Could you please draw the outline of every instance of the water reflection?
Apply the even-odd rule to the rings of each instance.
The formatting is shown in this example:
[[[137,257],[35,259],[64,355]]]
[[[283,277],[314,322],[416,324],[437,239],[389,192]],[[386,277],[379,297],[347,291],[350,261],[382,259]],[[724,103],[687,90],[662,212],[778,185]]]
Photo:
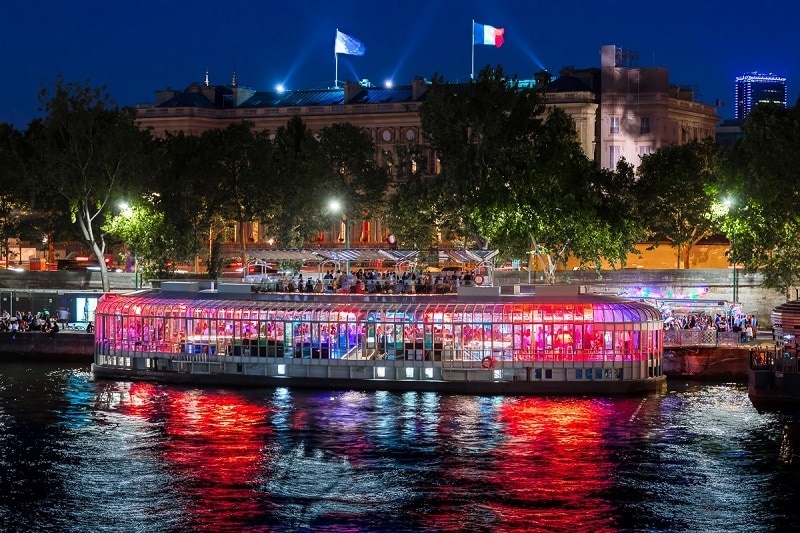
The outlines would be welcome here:
[[[84,369],[3,369],[0,373],[0,481],[5,489],[0,499],[0,529],[7,530],[121,531],[633,531],[773,531],[799,525],[797,452],[800,439],[800,416],[785,412],[759,412],[752,407],[742,386],[674,383],[667,394],[642,398],[492,398],[421,393],[307,392],[288,389],[234,390],[197,389],[141,383],[93,382]]]

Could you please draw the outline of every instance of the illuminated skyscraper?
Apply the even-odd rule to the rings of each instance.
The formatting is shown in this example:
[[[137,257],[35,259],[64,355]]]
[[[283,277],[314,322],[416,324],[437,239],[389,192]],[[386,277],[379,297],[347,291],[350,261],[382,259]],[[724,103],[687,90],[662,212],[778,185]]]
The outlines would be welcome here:
[[[744,119],[754,107],[762,103],[770,103],[780,105],[785,108],[787,103],[787,93],[786,78],[771,74],[763,74],[752,72],[736,77],[735,96],[735,119]]]

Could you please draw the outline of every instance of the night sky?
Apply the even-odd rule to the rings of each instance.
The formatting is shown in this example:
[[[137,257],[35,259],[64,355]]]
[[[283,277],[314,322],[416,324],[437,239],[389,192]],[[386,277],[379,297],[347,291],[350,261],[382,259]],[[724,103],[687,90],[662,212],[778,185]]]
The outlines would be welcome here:
[[[235,63],[238,84],[258,90],[272,90],[280,83],[293,90],[332,87],[335,78],[334,43],[336,28],[362,42],[367,50],[363,57],[339,55],[339,80],[369,80],[377,86],[389,78],[399,85],[408,85],[414,77],[439,74],[449,81],[468,81],[471,69],[471,22],[505,28],[505,43],[501,48],[475,45],[475,73],[487,64],[502,65],[507,73],[529,78],[543,67],[555,75],[567,64],[579,68],[600,67],[600,47],[608,43],[638,53],[638,65],[668,67],[672,84],[697,86],[704,103],[725,102],[719,113],[724,118],[734,117],[733,88],[735,75],[753,71],[783,75],[787,78],[790,105],[796,104],[800,75],[800,32],[797,25],[800,3],[784,0],[675,0],[657,3],[629,0],[574,0],[570,2],[443,0],[408,2],[377,0],[370,2],[308,0],[193,0],[135,0],[20,0],[3,2],[0,8],[0,48],[2,52],[0,120],[22,129],[39,114],[38,92],[60,75],[68,82],[90,81],[93,86],[105,86],[113,101],[125,106],[153,102],[156,89],[185,89],[191,82],[202,82],[208,68],[211,84],[230,84]]]

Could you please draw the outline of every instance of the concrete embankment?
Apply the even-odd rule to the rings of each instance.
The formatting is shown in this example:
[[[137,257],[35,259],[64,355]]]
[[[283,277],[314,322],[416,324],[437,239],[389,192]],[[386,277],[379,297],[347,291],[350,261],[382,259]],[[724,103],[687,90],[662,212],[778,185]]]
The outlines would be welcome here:
[[[664,373],[670,378],[681,377],[689,377],[697,379],[742,381],[746,380],[750,353],[749,347],[712,347],[698,347],[694,348],[680,348],[665,350],[663,364]]]
[[[80,332],[60,332],[52,335],[41,332],[2,332],[0,336],[0,358],[13,358],[21,356],[35,356],[40,358],[66,360],[70,361],[92,363],[94,348],[94,335]]]

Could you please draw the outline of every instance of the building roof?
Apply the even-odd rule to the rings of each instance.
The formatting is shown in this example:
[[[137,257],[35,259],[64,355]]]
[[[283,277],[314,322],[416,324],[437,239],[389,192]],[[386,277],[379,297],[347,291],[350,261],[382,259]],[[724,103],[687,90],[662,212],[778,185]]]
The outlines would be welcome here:
[[[158,105],[155,107],[168,107],[172,108],[187,107],[209,108],[213,108],[217,107],[214,103],[208,100],[202,93],[194,91],[190,91],[185,91],[177,92],[173,97]]]
[[[547,87],[548,92],[591,92],[592,88],[581,79],[573,76],[561,76],[550,82]]]
[[[287,107],[310,106],[335,105],[344,103],[344,93],[343,89],[323,89],[319,90],[301,90],[278,92],[259,91],[239,106],[243,108],[266,107]]]
[[[413,87],[409,85],[390,88],[359,86],[358,91],[349,100],[345,102],[345,88],[275,91],[257,91],[236,107],[241,108],[275,108],[342,105],[347,104],[363,105],[374,104],[410,103],[424,101],[426,92],[414,99]],[[215,102],[211,101],[194,85],[182,91],[176,91],[172,97],[154,107],[194,107],[213,108],[230,107],[233,92],[228,86],[214,86]]]

